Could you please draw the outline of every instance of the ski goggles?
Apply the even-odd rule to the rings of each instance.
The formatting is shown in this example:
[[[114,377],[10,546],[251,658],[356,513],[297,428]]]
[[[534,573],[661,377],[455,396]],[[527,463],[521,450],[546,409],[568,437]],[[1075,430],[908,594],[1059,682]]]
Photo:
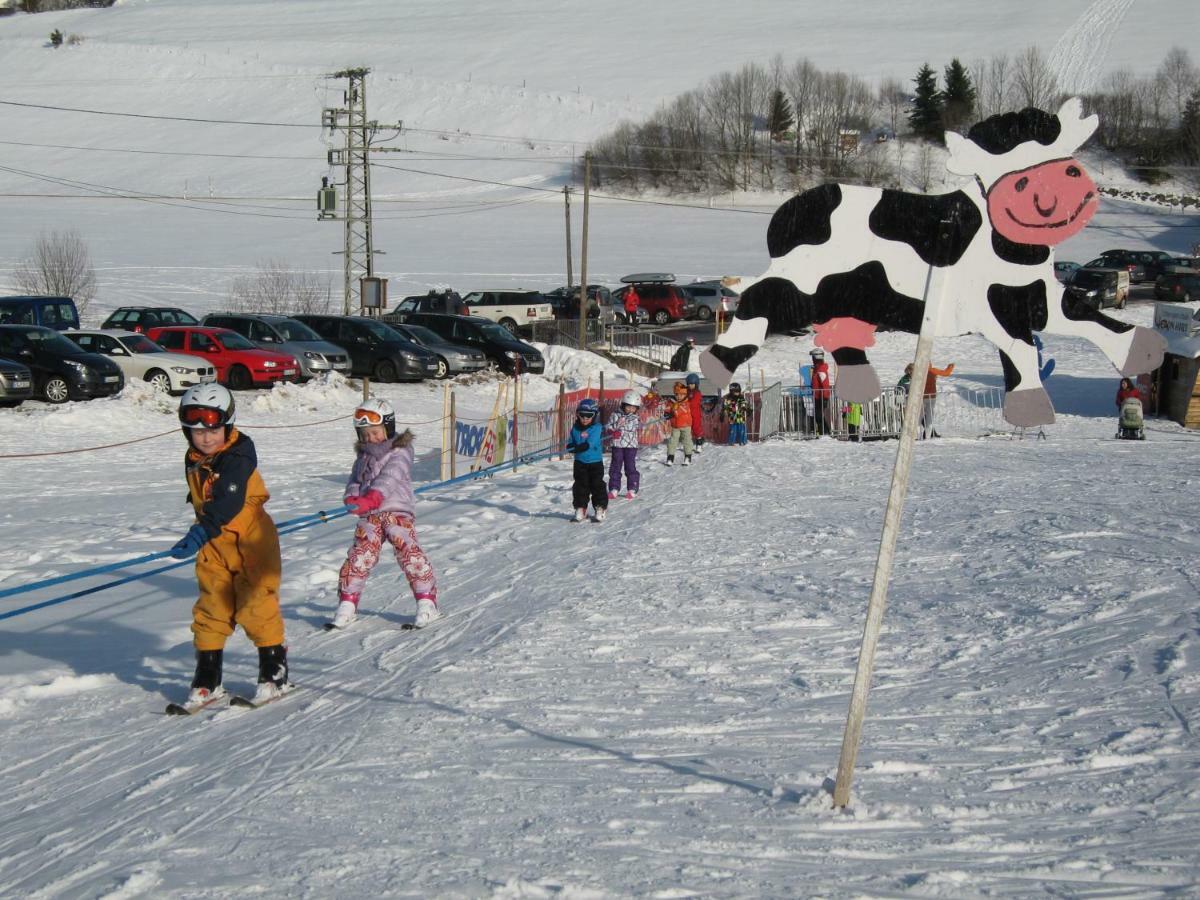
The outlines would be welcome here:
[[[595,413],[590,411],[578,411],[577,416],[582,419],[590,419],[595,417]]]
[[[180,410],[179,415],[180,420],[185,426],[194,427],[215,428],[224,425],[226,417],[224,411],[213,407],[189,406]]]
[[[353,418],[355,427],[375,426],[384,424],[384,418],[378,411],[367,409],[356,409]]]

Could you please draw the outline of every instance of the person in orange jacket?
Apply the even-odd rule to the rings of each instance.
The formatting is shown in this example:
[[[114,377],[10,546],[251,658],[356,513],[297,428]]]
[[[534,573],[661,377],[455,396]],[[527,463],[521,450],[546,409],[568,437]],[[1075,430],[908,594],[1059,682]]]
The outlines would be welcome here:
[[[954,364],[952,363],[943,368],[938,368],[930,364],[926,376],[923,393],[922,415],[920,423],[921,429],[920,438],[923,439],[927,436],[931,438],[941,437],[933,427],[933,421],[937,390],[936,383],[937,377],[946,377],[952,375],[954,370]],[[904,375],[898,383],[899,387],[908,388],[913,375],[913,364],[909,363],[905,368]]]
[[[673,466],[675,452],[681,441],[684,449],[684,466],[690,465],[693,451],[691,406],[688,389],[684,382],[678,381],[673,386],[673,399],[666,401],[664,418],[671,424],[671,431],[668,443],[668,453],[666,465]]]
[[[833,385],[823,349],[815,347],[810,353],[812,364],[810,379],[813,401],[814,430],[817,435],[827,433],[830,427],[830,407]]]
[[[259,651],[259,674],[255,703],[275,698],[290,689],[283,622],[280,608],[281,556],[277,530],[264,505],[270,496],[257,469],[257,457],[253,441],[234,427],[235,407],[232,394],[223,386],[213,383],[192,386],[180,401],[179,418],[189,446],[185,459],[185,471],[196,522],[170,552],[178,560],[194,555],[199,597],[193,608],[192,630],[197,666],[183,711],[192,712],[225,696],[222,679],[223,647],[239,624]]]

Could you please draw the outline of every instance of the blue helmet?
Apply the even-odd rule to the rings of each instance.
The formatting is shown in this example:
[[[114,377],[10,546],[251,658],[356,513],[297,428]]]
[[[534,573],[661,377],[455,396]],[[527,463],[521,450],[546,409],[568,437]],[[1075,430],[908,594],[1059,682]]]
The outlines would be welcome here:
[[[599,406],[596,400],[591,398],[586,398],[580,402],[577,408],[577,414],[596,416],[599,412]]]
[[[700,383],[700,378],[698,374],[694,373],[689,373],[686,377],[685,381],[688,386],[694,386],[699,387]]]

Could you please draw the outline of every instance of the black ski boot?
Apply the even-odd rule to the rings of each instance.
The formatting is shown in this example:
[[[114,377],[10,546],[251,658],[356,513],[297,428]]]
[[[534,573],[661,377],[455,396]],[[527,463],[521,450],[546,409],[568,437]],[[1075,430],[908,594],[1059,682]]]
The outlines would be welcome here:
[[[289,686],[286,646],[282,644],[268,647],[259,647],[259,665],[258,686],[255,696],[255,702],[260,702],[277,697],[286,691]]]
[[[196,650],[196,668],[186,706],[202,705],[225,694],[222,683],[223,650],[210,650],[204,651]]]

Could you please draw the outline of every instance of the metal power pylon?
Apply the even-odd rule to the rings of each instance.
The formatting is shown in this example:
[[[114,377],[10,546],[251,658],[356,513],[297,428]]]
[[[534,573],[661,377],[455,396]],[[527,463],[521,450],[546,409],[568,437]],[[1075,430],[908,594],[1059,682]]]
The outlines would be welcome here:
[[[348,79],[344,97],[345,107],[323,109],[322,125],[332,131],[342,130],[345,135],[345,150],[330,150],[329,161],[330,166],[344,166],[342,217],[344,225],[344,313],[350,315],[361,278],[374,276],[369,154],[371,141],[380,126],[367,118],[366,91],[366,77],[370,70],[364,67],[335,72],[330,77]],[[322,211],[321,218],[336,218],[330,209]]]

